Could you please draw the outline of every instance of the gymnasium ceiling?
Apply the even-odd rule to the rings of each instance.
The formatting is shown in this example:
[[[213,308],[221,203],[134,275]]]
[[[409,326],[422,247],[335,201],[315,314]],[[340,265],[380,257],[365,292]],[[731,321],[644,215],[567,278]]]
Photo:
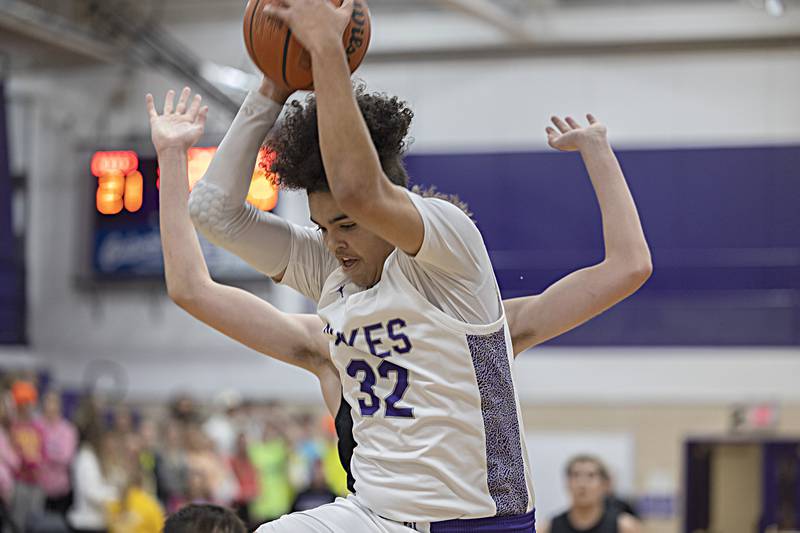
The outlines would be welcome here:
[[[800,48],[800,0],[368,0],[374,19],[381,19],[382,34],[375,36],[368,61],[407,61],[439,59],[464,59],[489,54],[539,54],[584,53],[593,51],[636,52],[675,48],[788,46]],[[135,19],[157,21],[155,32],[166,36],[159,46],[170,46],[170,28],[180,23],[234,20],[241,16],[244,0],[33,0],[0,0],[0,68],[26,70],[116,61],[136,47],[129,46],[134,36],[124,37],[130,25],[123,22]],[[111,24],[97,12],[113,13],[119,19]],[[769,16],[764,4],[774,12],[784,7],[783,16]]]

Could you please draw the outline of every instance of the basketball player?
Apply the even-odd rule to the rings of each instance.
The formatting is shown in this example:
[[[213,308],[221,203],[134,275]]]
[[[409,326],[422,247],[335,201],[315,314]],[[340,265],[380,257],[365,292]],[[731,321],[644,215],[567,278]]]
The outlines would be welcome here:
[[[649,274],[649,254],[629,192],[599,122],[583,129],[573,120],[553,120],[561,133],[548,129],[551,146],[582,151],[599,196],[606,233],[607,258],[603,263],[571,274],[536,297],[512,302],[511,327],[517,326],[518,338],[511,338],[485,247],[475,226],[458,208],[440,200],[424,199],[407,191],[400,156],[411,113],[395,98],[353,93],[348,73],[328,80],[341,97],[326,104],[325,90],[318,84],[317,100],[295,108],[276,137],[282,185],[306,188],[313,217],[323,231],[318,235],[242,206],[247,187],[241,175],[250,175],[260,143],[281,107],[258,94],[249,95],[211,166],[227,160],[235,178],[214,183],[223,173],[211,169],[192,195],[194,220],[213,238],[231,248],[266,273],[318,300],[327,347],[316,318],[281,314],[251,294],[211,282],[186,217],[186,149],[199,138],[205,113],[185,89],[173,113],[173,93],[168,93],[164,115],[159,117],[148,95],[152,132],[161,167],[162,226],[167,284],[171,296],[190,313],[232,337],[260,351],[315,372],[322,384],[330,410],[345,406],[326,383],[337,381],[351,410],[355,445],[351,466],[356,494],[313,511],[290,515],[262,527],[262,531],[416,531],[478,530],[527,531],[533,530],[532,490],[510,366],[511,345],[524,349],[573,328],[636,290]],[[325,154],[335,145],[330,129],[350,138],[348,151],[364,159],[356,166]],[[324,78],[327,59],[324,55],[314,61],[317,84]],[[389,118],[389,132],[364,123]],[[356,176],[362,187],[334,185]],[[224,219],[232,203],[237,209],[234,219]],[[319,146],[314,135],[318,115]],[[265,80],[264,93],[275,88]]]
[[[247,533],[247,529],[240,519],[230,510],[219,506],[207,504],[192,504],[184,507],[167,518],[162,533]]]
[[[571,504],[569,510],[555,517],[548,528],[544,528],[545,533],[641,533],[641,523],[631,515],[607,504],[606,498],[610,489],[610,478],[607,468],[600,459],[589,455],[580,455],[573,458],[568,462],[566,470],[567,485],[571,498]]]

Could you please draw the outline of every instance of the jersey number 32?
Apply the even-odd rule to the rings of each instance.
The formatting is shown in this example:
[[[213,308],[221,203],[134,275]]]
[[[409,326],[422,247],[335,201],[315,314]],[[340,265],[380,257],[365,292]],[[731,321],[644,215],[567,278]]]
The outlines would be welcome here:
[[[396,382],[393,390],[384,400],[386,405],[385,412],[385,417],[413,418],[413,408],[399,407],[395,404],[401,401],[408,387],[408,370],[388,360],[383,360],[377,368],[379,377],[390,380],[391,373],[395,375]],[[362,416],[373,416],[380,408],[381,400],[375,393],[374,389],[377,377],[371,366],[364,359],[354,359],[349,364],[346,369],[349,376],[360,382],[360,391],[369,397],[365,399],[359,399],[359,405]]]

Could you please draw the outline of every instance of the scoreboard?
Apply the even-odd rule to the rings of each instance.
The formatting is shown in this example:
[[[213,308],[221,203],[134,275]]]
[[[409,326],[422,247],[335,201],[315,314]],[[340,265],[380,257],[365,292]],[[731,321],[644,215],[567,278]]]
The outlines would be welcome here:
[[[97,281],[125,281],[162,278],[163,274],[163,260],[160,240],[158,210],[159,170],[155,156],[141,156],[132,150],[96,151],[91,156],[89,172],[94,190],[93,194],[91,256],[91,277]],[[266,277],[254,270],[236,256],[212,245],[200,237],[201,245],[212,276],[228,280],[261,280]],[[278,199],[275,175],[265,171],[275,154],[262,149],[252,175],[247,201],[261,211],[271,211],[276,207]],[[195,147],[188,151],[188,176],[190,188],[204,176],[217,147]]]

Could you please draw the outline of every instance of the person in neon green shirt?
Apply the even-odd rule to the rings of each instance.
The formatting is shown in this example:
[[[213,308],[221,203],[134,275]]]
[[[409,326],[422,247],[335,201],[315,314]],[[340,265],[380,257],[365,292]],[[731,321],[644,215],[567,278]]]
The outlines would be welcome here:
[[[290,484],[288,468],[290,451],[289,446],[272,422],[266,421],[262,441],[250,445],[248,452],[251,460],[258,473],[260,488],[259,495],[250,503],[250,513],[251,519],[262,522],[278,518],[289,511],[294,494]]]

